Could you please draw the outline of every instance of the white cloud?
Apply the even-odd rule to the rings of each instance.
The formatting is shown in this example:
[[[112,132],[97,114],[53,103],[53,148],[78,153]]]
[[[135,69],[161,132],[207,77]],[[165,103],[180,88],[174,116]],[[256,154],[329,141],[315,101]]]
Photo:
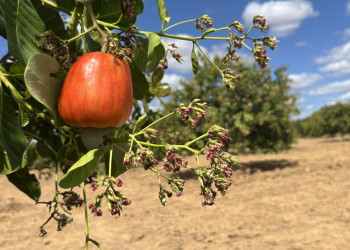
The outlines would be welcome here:
[[[291,35],[294,31],[300,27],[302,21],[307,18],[314,17],[318,16],[319,12],[315,11],[311,2],[303,0],[290,0],[286,1],[270,1],[261,3],[254,1],[249,3],[245,8],[242,16],[246,25],[251,25],[252,21],[254,15],[259,14],[265,16],[267,20],[270,25],[270,29],[273,35],[280,37],[285,37]]]
[[[346,5],[346,15],[350,15],[350,2],[347,2]]]
[[[190,41],[181,40],[177,40],[169,38],[164,38],[166,39],[162,39],[168,44],[170,44],[175,43],[178,48],[175,49],[182,57],[185,60],[181,63],[177,62],[172,56],[169,52],[168,54],[169,70],[180,73],[188,73],[192,72],[191,54],[193,46],[192,42]],[[178,36],[182,36],[187,37],[190,35],[184,34],[178,34]]]
[[[346,102],[350,101],[350,91],[342,95],[338,98],[338,101],[345,102]]]
[[[304,107],[300,107],[300,112],[301,110],[300,114],[296,115],[293,115],[292,118],[294,120],[301,119],[305,118],[309,116],[315,111],[316,111],[316,107],[314,105],[310,104]]]
[[[346,41],[347,40],[350,38],[350,28],[348,28],[344,30],[343,33],[343,37]]]
[[[301,42],[297,42],[295,45],[295,46],[300,47],[304,47],[310,45],[305,41],[299,41]]]
[[[154,111],[162,109],[165,106],[163,106],[158,98],[154,98],[148,105],[150,109]],[[143,105],[139,105],[142,107],[143,107]],[[144,111],[143,113],[145,113]]]
[[[334,82],[324,86],[314,89],[309,92],[310,95],[323,95],[328,94],[341,92],[350,91],[350,79],[348,80]]]
[[[166,83],[167,83],[171,86],[171,90],[173,91],[181,89],[183,87],[180,84],[180,80],[183,79],[184,79],[184,77],[178,74],[172,73],[173,74],[168,74],[166,73],[163,78],[161,82]]]
[[[223,43],[219,44],[216,44],[212,46],[209,52],[204,48],[204,50],[208,55],[208,56],[213,59],[217,54],[221,59],[227,52],[227,49],[228,43]],[[235,53],[239,57],[241,61],[250,62],[254,62],[253,54],[243,48],[241,49],[237,49]]]
[[[319,68],[320,71],[330,73],[336,76],[339,76],[350,73],[350,42],[347,42],[341,46],[335,47],[330,50],[325,56],[317,57],[314,61],[319,64],[323,64],[325,65]]]
[[[290,74],[289,77],[292,81],[290,84],[292,88],[303,88],[308,87],[323,79],[323,78],[324,77],[319,74],[310,74],[303,72],[304,73],[296,74]]]

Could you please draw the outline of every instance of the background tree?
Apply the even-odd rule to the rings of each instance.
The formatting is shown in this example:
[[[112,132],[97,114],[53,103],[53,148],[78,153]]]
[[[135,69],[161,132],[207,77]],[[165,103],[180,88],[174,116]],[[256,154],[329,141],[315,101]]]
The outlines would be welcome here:
[[[274,73],[274,77],[271,76],[271,68],[267,68],[262,70],[255,65],[247,62],[243,62],[229,65],[240,78],[240,84],[236,85],[234,91],[223,91],[220,81],[220,76],[207,60],[203,60],[202,65],[197,74],[192,77],[188,82],[183,80],[180,83],[182,89],[172,92],[170,100],[166,104],[167,108],[173,108],[182,103],[186,103],[194,98],[199,97],[210,107],[206,119],[214,122],[220,124],[229,129],[230,145],[231,148],[241,152],[251,151],[256,152],[274,152],[290,147],[295,139],[295,132],[293,128],[293,123],[290,116],[297,113],[296,102],[297,95],[289,94],[290,88],[288,84],[288,78],[285,72],[286,68],[282,67],[278,68]],[[166,125],[170,134],[175,138],[182,139],[195,136],[192,130],[185,129],[178,132],[179,121],[174,121],[173,126]],[[196,136],[208,129],[205,124],[196,130]],[[222,67],[226,67],[220,61],[217,57],[214,62]]]
[[[322,107],[321,109],[315,112],[309,117],[296,121],[295,124],[298,134],[303,137],[315,137],[327,135],[329,136],[333,136],[338,134],[342,135],[350,133],[350,103],[343,104],[339,102],[335,104]]]

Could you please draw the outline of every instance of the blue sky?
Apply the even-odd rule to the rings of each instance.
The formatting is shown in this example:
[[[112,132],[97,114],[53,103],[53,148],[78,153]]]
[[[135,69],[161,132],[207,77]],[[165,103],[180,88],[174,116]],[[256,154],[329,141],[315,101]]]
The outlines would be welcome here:
[[[269,35],[278,37],[278,47],[272,52],[268,50],[268,54],[272,59],[269,64],[274,69],[284,65],[288,67],[287,72],[291,80],[292,92],[300,94],[298,103],[301,113],[297,118],[306,117],[324,105],[332,104],[337,101],[348,102],[350,98],[350,0],[338,0],[334,1],[318,0],[282,0],[263,1],[221,0],[214,1],[204,0],[165,0],[166,6],[171,17],[169,25],[177,22],[199,17],[206,13],[213,18],[213,27],[218,28],[226,26],[233,21],[237,20],[248,26],[254,14],[260,14],[265,15],[270,27]],[[182,78],[187,79],[191,78],[190,54],[193,45],[189,42],[177,41],[176,44],[180,47],[179,51],[186,61],[181,65],[169,58],[169,68],[166,72],[164,82],[170,83],[173,89],[179,88],[178,81]],[[139,18],[136,24],[141,30],[159,31],[161,27],[155,0],[144,0],[144,12]],[[224,55],[226,44],[221,41],[210,42],[204,41],[200,43],[211,57],[215,54]],[[198,35],[199,31],[195,29],[194,24],[190,23],[169,30],[168,33],[192,36]],[[7,50],[5,41],[0,39],[0,56],[4,55]],[[240,53],[242,58],[251,58],[248,50],[242,49]],[[226,32],[217,35],[226,36]]]

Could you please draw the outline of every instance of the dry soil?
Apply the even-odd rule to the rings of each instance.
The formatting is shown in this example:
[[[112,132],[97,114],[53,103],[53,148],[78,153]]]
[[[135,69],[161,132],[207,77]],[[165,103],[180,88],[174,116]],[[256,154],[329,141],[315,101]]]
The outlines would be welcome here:
[[[184,192],[180,198],[172,197],[165,208],[158,201],[158,179],[153,173],[140,169],[130,171],[121,176],[124,183],[122,190],[132,202],[131,206],[125,208],[120,218],[113,217],[106,212],[101,218],[89,214],[90,236],[101,243],[103,249],[213,249],[217,250],[224,249],[350,249],[350,137],[334,138],[300,139],[293,149],[276,154],[238,156],[244,170],[235,172],[232,186],[227,195],[217,199],[217,205],[210,207],[202,207],[198,181],[189,174],[185,175],[186,181]],[[60,232],[56,231],[56,225],[52,221],[45,229],[49,232],[44,238],[39,237],[39,227],[50,214],[44,205],[37,205],[9,183],[5,177],[0,176],[0,249],[30,250],[35,249],[84,249],[84,220],[83,209],[79,208],[73,211],[74,222]],[[54,187],[52,179],[48,180],[42,179],[42,200],[47,201],[52,198]],[[87,197],[92,198],[93,193],[90,189]],[[94,246],[90,245],[90,249],[98,249]]]

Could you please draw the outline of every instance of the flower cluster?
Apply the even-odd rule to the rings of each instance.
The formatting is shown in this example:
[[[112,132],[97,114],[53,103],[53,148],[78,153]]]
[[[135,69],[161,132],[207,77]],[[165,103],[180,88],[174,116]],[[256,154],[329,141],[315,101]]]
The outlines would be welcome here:
[[[233,26],[238,32],[242,34],[244,29],[242,24],[240,22],[236,21],[232,22],[230,25],[229,23],[229,27]]]
[[[172,196],[172,192],[171,192],[167,190],[161,186],[160,185],[159,198],[159,199],[162,205],[165,206],[167,201],[167,198],[171,198]]]
[[[68,211],[70,211],[74,208],[72,207],[81,207],[83,203],[83,199],[81,199],[79,195],[73,191],[67,191],[60,194],[63,196],[63,203],[65,207],[66,207]]]
[[[209,127],[208,133],[210,136],[210,138],[207,143],[206,148],[206,157],[208,160],[212,160],[214,156],[221,151],[226,143],[228,143],[229,138],[228,135],[228,130],[225,129],[217,125],[213,125],[210,129]]]
[[[227,47],[227,52],[223,58],[223,60],[222,58],[224,64],[228,64],[229,61],[237,61],[235,62],[239,61],[240,57],[235,54],[236,50],[233,48],[236,47],[235,44],[229,43],[229,45]]]
[[[101,209],[101,202],[103,197],[103,193],[102,195],[98,195],[89,203],[88,207],[95,216],[102,216],[103,213]]]
[[[255,43],[254,45],[254,49],[251,51],[253,52],[255,61],[260,65],[261,69],[265,68],[267,66],[268,62],[270,59],[266,54],[266,49],[260,45],[263,45],[260,43]]]
[[[143,149],[138,149],[136,155],[137,155],[134,159],[134,163],[135,165],[139,165],[139,164],[143,165],[145,170],[146,170],[152,167],[158,163],[158,161],[155,157],[154,152],[152,151],[148,148],[141,148]]]
[[[168,69],[168,62],[166,57],[160,61],[160,65],[161,64],[163,69],[165,70]]]
[[[168,183],[170,186],[172,190],[176,195],[177,197],[181,196],[181,195],[183,191],[183,187],[185,183],[186,182],[182,179],[178,178],[173,178],[168,181]]]
[[[94,191],[98,188],[97,179],[97,172],[95,171],[93,172],[92,172],[90,176],[84,181],[85,184],[89,184],[93,191]]]
[[[125,14],[129,20],[132,20],[134,17],[134,7],[136,3],[136,1],[134,0],[123,0],[121,1],[121,5],[122,9],[124,15]]]
[[[122,194],[118,191],[108,191],[107,196],[108,207],[111,214],[112,215],[116,215],[117,213],[120,217],[120,215],[123,206],[127,206],[131,204],[131,200],[129,200]]]
[[[164,159],[163,168],[168,172],[172,172],[174,173],[180,171],[181,166],[182,167],[186,167],[188,163],[188,161],[187,160],[183,160],[177,153],[176,155],[176,148],[171,146],[169,146],[165,148],[167,151]]]
[[[210,136],[210,138],[214,139],[221,143],[225,144],[227,143],[229,138],[228,135],[228,130],[225,129],[217,125],[213,125],[213,126],[209,128],[208,132]]]
[[[180,54],[178,54],[180,53],[174,50],[172,50],[171,53],[173,58],[180,63],[182,63],[184,60]]]
[[[198,126],[200,121],[204,119],[207,113],[206,111],[207,105],[204,101],[204,103],[199,103],[200,99],[196,99],[191,102],[189,106],[185,106],[182,102],[179,106],[175,111],[178,115],[179,114],[184,122],[190,122],[193,127],[197,127]]]
[[[228,89],[233,91],[235,88],[235,83],[237,83],[238,82],[240,78],[239,77],[235,72],[230,70],[231,69],[226,69],[222,71],[223,79],[223,85]]]
[[[148,142],[153,143],[155,143],[157,140],[157,136],[159,131],[155,129],[149,128],[147,128],[144,133],[144,136]]]
[[[203,32],[205,31],[205,27],[204,29],[203,25],[207,28],[208,28],[212,27],[213,23],[211,18],[207,15],[206,14],[204,15],[198,19],[196,19],[196,24],[195,22],[196,29],[198,29],[202,31]]]
[[[115,184],[118,187],[122,187],[123,183],[120,179],[116,179],[113,177],[109,177],[105,176],[107,177],[101,177],[98,183],[98,186],[105,186],[106,188],[105,192],[94,197],[94,199],[90,202],[88,207],[95,216],[102,216],[103,213],[101,209],[101,203],[103,198],[105,197],[107,201],[108,207],[111,214],[111,215],[115,215],[117,214],[120,216],[121,211],[123,206],[127,206],[131,204],[131,200],[128,200],[126,196],[124,196],[121,192],[116,190],[114,187]]]
[[[183,187],[185,183],[186,182],[182,179],[175,177],[176,178],[169,179],[168,182],[172,191],[172,192],[164,188],[160,185],[159,198],[162,205],[165,206],[167,202],[167,198],[171,198],[174,192],[177,197],[181,196],[183,191]]]
[[[72,221],[73,223],[73,218],[68,217],[68,216],[63,213],[57,213],[58,215],[58,217],[55,217],[55,219],[57,222],[57,231],[61,231],[66,225],[71,223]]]
[[[232,166],[231,166],[220,161],[220,154],[218,151],[215,157],[216,158],[212,158],[209,168],[200,169],[196,169],[195,171],[200,181],[201,185],[201,195],[203,196],[202,205],[210,205],[210,206],[215,204],[215,200],[219,191],[223,195],[225,195],[229,187],[231,186],[232,182],[229,178],[233,175]],[[238,164],[236,160],[234,164]],[[217,191],[214,190],[214,186],[215,187]]]
[[[269,29],[269,24],[267,23],[265,18],[264,17],[264,16],[259,15],[255,15],[253,18],[253,22],[254,28],[260,29],[262,32],[266,32],[267,29]]]
[[[128,169],[132,167],[133,163],[134,156],[134,152],[130,151],[132,152],[126,152],[124,156],[124,158],[123,165]]]
[[[64,40],[57,36],[51,31],[47,31],[41,34],[36,34],[35,37],[36,40],[39,41],[43,38],[47,38],[46,39],[43,43],[43,44],[38,46],[40,50],[41,50],[45,53],[53,57],[61,64],[66,68],[69,68],[69,57],[68,46]]]
[[[277,45],[277,41],[276,37],[271,38],[271,37],[268,36],[261,39],[261,42],[262,40],[264,46],[268,46],[269,48],[273,50],[275,49]]]

